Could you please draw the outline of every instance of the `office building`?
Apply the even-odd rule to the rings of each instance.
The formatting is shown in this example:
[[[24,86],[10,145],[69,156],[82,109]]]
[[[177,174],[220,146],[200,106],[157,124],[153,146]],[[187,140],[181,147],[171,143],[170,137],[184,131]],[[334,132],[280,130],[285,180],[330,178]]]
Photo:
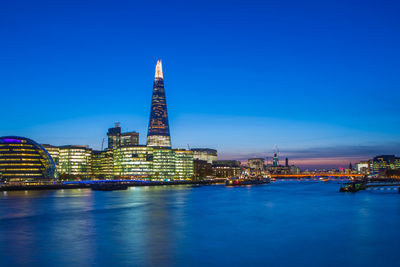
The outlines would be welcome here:
[[[194,173],[194,166],[193,151],[182,149],[174,149],[175,159],[175,174],[174,179],[181,180],[193,179]]]
[[[259,171],[263,171],[264,169],[264,159],[262,158],[251,158],[253,159],[248,159],[248,167],[252,170]]]
[[[125,146],[114,150],[113,153],[113,174],[116,179],[146,179],[151,180],[153,173],[153,148],[145,146]]]
[[[400,169],[400,159],[399,157],[395,157],[395,155],[382,155],[372,158],[374,159],[369,160],[369,167],[370,173],[375,174],[382,173],[387,170],[393,170]]]
[[[134,132],[126,132],[121,134],[120,139],[120,145],[123,146],[132,146],[139,145],[139,133],[132,131]]]
[[[169,126],[167,108],[166,99],[163,76],[162,65],[161,60],[158,60],[156,67],[153,89],[151,108],[150,116],[147,139],[147,146],[154,147],[160,147],[171,148],[171,143]]]
[[[58,174],[59,164],[59,147],[50,145],[48,144],[42,144],[42,147],[44,147],[51,157],[52,158],[56,168],[55,172],[56,178]]]
[[[357,173],[362,174],[368,174],[369,172],[369,162],[367,161],[360,161],[360,162],[356,164]]]
[[[273,166],[279,166],[279,158],[277,153],[274,153],[273,160]]]
[[[175,154],[173,150],[168,148],[154,147],[153,150],[153,174],[152,179],[155,180],[164,180],[166,181],[173,180],[175,176],[175,165],[176,163]]]
[[[55,166],[53,160],[45,148],[44,148],[33,140],[27,138],[14,136],[0,137],[0,181],[9,183],[34,182],[44,181],[54,179]]]
[[[214,176],[212,165],[213,164],[206,162],[208,161],[202,160],[194,159],[193,163],[194,169],[194,178],[197,179],[209,178],[213,178]]]
[[[113,171],[113,150],[108,149],[104,151],[92,151],[92,161],[91,159],[92,167],[91,166],[92,170],[93,179],[101,180],[106,179],[113,179],[114,176]]]
[[[92,178],[91,162],[92,150],[88,146],[72,145],[68,145],[66,146],[60,146],[59,166],[59,173],[61,179],[88,179]]]
[[[220,178],[224,178],[237,177],[241,175],[242,171],[240,161],[232,160],[218,160],[213,162],[213,166],[212,166],[215,177]]]
[[[193,151],[193,158],[196,160],[203,160],[211,164],[215,161],[217,160],[217,150],[213,149],[205,148],[192,148],[191,151]]]
[[[134,132],[128,132],[122,133],[121,128],[119,125],[119,123],[115,123],[115,127],[111,128],[109,128],[107,133],[108,139],[108,149],[112,150],[118,148],[122,146],[132,146],[139,145],[139,133],[132,131]]]

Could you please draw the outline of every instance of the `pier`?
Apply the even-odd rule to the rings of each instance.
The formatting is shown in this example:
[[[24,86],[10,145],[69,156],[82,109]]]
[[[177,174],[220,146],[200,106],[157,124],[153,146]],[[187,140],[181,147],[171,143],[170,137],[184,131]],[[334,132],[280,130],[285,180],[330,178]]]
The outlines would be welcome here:
[[[362,190],[382,190],[380,191],[389,190],[395,190],[399,192],[400,194],[400,181],[398,180],[386,181],[382,181],[382,182],[362,180],[363,181],[355,181],[347,184],[340,188],[339,192],[350,192],[354,193],[359,191]]]

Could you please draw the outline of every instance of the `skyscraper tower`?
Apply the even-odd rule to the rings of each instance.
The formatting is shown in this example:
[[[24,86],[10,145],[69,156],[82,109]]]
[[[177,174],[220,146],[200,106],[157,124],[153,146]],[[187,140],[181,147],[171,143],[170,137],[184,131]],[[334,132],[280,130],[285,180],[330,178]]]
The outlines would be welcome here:
[[[171,143],[168,118],[166,101],[161,60],[158,60],[156,65],[154,82],[153,87],[153,91],[151,108],[147,139],[147,146],[158,147],[162,147],[171,148]]]
[[[273,160],[273,166],[279,166],[279,161],[278,154],[276,153],[274,153]]]

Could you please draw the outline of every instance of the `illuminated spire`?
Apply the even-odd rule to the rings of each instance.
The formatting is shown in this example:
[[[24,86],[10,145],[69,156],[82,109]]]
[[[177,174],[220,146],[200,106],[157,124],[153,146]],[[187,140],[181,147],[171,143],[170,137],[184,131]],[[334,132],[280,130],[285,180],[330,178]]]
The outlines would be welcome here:
[[[147,146],[158,147],[171,147],[171,143],[167,110],[166,98],[165,93],[163,76],[161,60],[158,59],[155,72],[155,77],[153,85],[153,91],[149,125],[148,130],[147,142]]]
[[[163,79],[162,64],[161,60],[158,60],[157,63],[155,73],[155,78],[159,78]]]

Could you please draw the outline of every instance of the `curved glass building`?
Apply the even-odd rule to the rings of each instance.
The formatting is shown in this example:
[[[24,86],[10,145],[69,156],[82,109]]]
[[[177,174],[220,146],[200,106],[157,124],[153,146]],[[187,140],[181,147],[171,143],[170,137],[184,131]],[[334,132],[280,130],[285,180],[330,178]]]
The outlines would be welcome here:
[[[8,136],[4,137],[0,137],[0,180],[4,182],[27,182],[47,180],[54,179],[55,166],[53,160],[47,151],[41,145],[30,139],[22,137],[12,136]]]

